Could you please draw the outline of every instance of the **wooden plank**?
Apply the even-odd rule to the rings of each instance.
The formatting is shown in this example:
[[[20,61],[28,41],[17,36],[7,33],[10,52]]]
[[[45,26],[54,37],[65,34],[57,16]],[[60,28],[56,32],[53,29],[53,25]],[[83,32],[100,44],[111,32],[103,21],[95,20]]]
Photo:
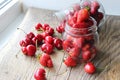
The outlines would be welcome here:
[[[120,62],[119,64],[120,58],[120,34],[120,16],[114,16],[108,15],[105,24],[99,30],[100,37],[100,41],[99,45],[97,45],[99,51],[96,58],[93,61],[97,67],[104,68],[105,68],[103,71],[98,73],[98,72],[92,75],[85,73],[83,69],[84,68],[84,64],[81,64],[73,68],[67,68],[63,62],[63,58],[67,55],[62,51],[59,51],[55,50],[55,54],[51,55],[54,65],[54,67],[50,69],[46,68],[45,68],[47,72],[47,80],[120,80]],[[42,67],[37,59],[33,57],[27,57],[22,54],[19,44],[19,41],[24,38],[25,34],[22,31],[16,30],[15,34],[13,36],[5,46],[1,49],[0,50],[0,80],[34,80],[34,72],[37,68]],[[30,8],[32,9],[29,9],[23,21],[19,27],[23,29],[27,32],[34,31],[34,27],[37,22],[45,23],[49,23],[51,26],[55,28],[57,26],[58,22],[56,18],[52,16],[55,11],[40,9]],[[108,66],[108,68],[105,67]]]

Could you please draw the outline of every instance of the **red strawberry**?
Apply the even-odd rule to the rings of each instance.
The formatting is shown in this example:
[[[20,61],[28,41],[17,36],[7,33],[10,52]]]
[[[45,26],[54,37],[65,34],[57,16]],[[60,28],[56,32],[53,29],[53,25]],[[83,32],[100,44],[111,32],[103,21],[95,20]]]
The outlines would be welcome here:
[[[46,67],[53,67],[53,65],[52,61],[50,57],[51,56],[45,53],[41,55],[43,56],[40,57],[40,64]]]
[[[69,56],[65,59],[64,64],[65,62],[66,66],[71,67],[75,67],[77,65],[77,61],[71,57]]]
[[[77,23],[79,23],[88,19],[89,17],[89,13],[87,9],[82,9],[80,10],[79,10],[77,19]]]

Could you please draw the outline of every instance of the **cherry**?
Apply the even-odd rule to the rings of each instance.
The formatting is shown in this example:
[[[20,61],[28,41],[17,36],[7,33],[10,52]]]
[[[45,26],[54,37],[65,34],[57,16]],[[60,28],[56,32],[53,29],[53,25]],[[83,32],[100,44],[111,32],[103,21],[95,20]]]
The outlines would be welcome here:
[[[81,9],[80,4],[77,3],[73,5],[74,12],[75,11],[79,11]]]
[[[43,68],[39,68],[39,69],[35,71],[34,76],[35,79],[38,80],[46,80],[45,74],[46,72]]]
[[[53,37],[51,36],[46,36],[44,42],[45,40],[45,43],[53,44]]]
[[[44,52],[40,58],[40,64],[45,67],[50,67],[48,68],[53,67],[52,59],[51,59],[50,55],[49,55],[45,53]]]
[[[76,46],[80,48],[82,48],[85,42],[85,41],[84,37],[78,37],[80,38],[75,38],[73,42],[74,46]]]
[[[37,34],[36,37],[39,43],[41,43],[43,39],[43,35],[41,34]]]
[[[74,48],[70,49],[69,53],[68,54],[73,58],[78,58],[80,54],[80,50],[76,45]]]
[[[44,43],[41,47],[41,50],[46,53],[49,54],[51,54],[53,51],[53,46],[52,45],[48,43]]]
[[[37,37],[34,37],[32,38],[32,42],[35,46],[36,42],[36,40],[38,44],[38,42]]]
[[[27,51],[27,55],[30,56],[34,56],[36,51],[36,47],[33,45],[29,45],[26,47]]]
[[[54,41],[54,45],[57,49],[61,50],[63,48],[62,45],[62,40],[58,38],[55,38]]]
[[[88,51],[82,51],[82,56],[83,60],[87,61],[91,59],[92,54],[90,50],[86,50]]]
[[[77,22],[77,17],[70,17],[72,18],[68,19],[68,23],[71,27],[72,26]]]
[[[35,27],[35,30],[39,31],[42,27],[42,24],[38,23],[37,23]]]
[[[83,51],[86,51],[90,49],[91,47],[91,45],[87,43],[88,44],[85,44],[82,48]]]
[[[64,31],[64,26],[63,26],[59,25],[61,26],[56,27],[56,31],[59,33],[63,33]]]
[[[69,67],[75,67],[77,65],[77,61],[71,57],[69,55],[64,61],[65,65]]]
[[[21,49],[23,53],[23,54],[27,55],[27,48],[26,47],[22,47]]]
[[[92,7],[96,10],[98,10],[100,7],[100,5],[97,1],[93,1],[91,4]]]
[[[45,39],[46,36],[48,36],[50,35],[46,32],[42,32],[44,33],[41,33],[43,39]]]
[[[46,29],[46,33],[47,33],[52,36],[54,33],[54,29],[50,27]]]
[[[70,51],[70,49],[74,47],[72,41],[67,39],[68,40],[64,40],[62,45],[64,50],[68,52]]]
[[[26,47],[28,45],[26,41],[25,40],[21,40],[19,43],[21,47]]]
[[[42,28],[44,31],[51,26],[48,25],[50,24],[43,24]]]
[[[31,38],[35,37],[34,33],[32,32],[28,32],[30,33],[26,34],[26,38],[33,39]]]
[[[84,67],[85,72],[90,73],[88,74],[93,74],[96,70],[96,69],[93,63],[92,62],[88,62]]]

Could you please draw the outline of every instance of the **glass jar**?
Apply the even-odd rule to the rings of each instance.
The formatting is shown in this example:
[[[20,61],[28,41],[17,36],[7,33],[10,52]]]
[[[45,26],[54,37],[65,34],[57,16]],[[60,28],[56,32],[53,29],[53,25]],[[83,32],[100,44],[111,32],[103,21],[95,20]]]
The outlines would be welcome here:
[[[97,28],[96,23],[95,20],[93,25],[88,27],[89,28],[81,28],[77,29],[79,28],[74,28],[72,27],[67,24],[66,24],[65,28],[65,32],[63,34],[63,47],[64,51],[69,55],[67,56],[70,56],[76,59],[80,59],[85,61],[89,61],[93,59],[95,57],[97,50],[96,46],[99,42],[99,36],[97,30]]]

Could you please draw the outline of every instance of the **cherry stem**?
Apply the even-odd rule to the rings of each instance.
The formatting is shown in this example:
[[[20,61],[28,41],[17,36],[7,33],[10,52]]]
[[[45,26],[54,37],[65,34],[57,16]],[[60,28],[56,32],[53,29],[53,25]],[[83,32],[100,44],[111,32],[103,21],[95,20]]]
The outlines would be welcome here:
[[[26,34],[27,34],[23,29],[19,28],[16,29],[19,30],[20,30]]]

